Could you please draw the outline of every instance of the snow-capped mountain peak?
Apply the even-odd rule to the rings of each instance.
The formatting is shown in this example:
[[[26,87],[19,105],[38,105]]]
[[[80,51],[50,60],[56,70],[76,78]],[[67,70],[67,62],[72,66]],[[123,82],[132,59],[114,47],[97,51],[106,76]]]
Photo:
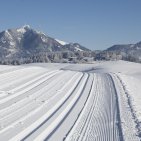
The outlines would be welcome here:
[[[24,25],[23,28],[28,29],[32,28],[29,26],[31,25]]]
[[[22,26],[22,27],[17,29],[17,32],[23,33],[24,34],[29,28],[30,30],[30,26],[29,25],[26,25]]]
[[[18,30],[17,28],[17,32],[24,33],[27,31],[23,28],[19,28]]]

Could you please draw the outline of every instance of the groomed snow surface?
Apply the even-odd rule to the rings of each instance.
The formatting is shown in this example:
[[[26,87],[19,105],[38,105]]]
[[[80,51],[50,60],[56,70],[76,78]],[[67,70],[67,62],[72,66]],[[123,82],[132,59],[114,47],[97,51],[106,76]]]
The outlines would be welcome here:
[[[111,62],[96,62],[92,64],[33,64],[18,66],[0,66],[0,141],[44,141],[42,140],[51,141],[141,141],[141,110],[140,106],[141,100],[141,90],[140,86],[141,82],[141,65],[122,61],[113,61]]]

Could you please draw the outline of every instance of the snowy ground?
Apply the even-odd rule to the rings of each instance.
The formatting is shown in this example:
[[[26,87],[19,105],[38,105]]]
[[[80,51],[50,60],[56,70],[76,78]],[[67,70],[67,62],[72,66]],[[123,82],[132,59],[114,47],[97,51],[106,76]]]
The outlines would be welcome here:
[[[141,89],[140,85],[141,83],[141,65],[134,63],[122,61],[112,61],[110,62],[97,62],[93,64],[33,64],[18,66],[0,66],[0,141],[40,141],[44,140],[51,141],[141,141],[141,93],[140,95]]]

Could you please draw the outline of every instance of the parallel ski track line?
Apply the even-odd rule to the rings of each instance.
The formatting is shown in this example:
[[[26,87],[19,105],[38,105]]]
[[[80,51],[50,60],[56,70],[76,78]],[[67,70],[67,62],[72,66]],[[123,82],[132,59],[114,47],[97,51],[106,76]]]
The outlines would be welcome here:
[[[6,76],[5,82],[3,76],[1,80],[10,85],[6,87],[6,84],[2,84],[1,88],[7,89],[11,93],[5,96],[0,99],[0,140],[4,138],[7,141],[41,141],[45,140],[48,141],[60,128],[64,121],[68,121],[68,116],[75,112],[72,110],[77,106],[84,92],[84,91],[88,91],[83,99],[84,104],[81,105],[82,109],[80,109],[78,115],[77,119],[75,118],[72,126],[70,126],[66,133],[66,138],[64,134],[64,141],[140,141],[139,136],[135,132],[137,124],[135,121],[132,111],[128,95],[120,77],[116,74],[108,73],[91,73],[73,71],[51,70],[41,70],[41,71],[25,77],[26,78],[22,78],[21,75],[25,74],[24,69],[28,69],[24,67],[22,71],[22,68],[19,75],[20,80],[14,80],[16,78],[16,74],[11,71],[11,75],[9,79],[10,81],[13,80],[13,84],[15,85],[11,86],[12,82],[8,82],[8,78],[5,73],[0,75]],[[91,86],[88,87],[88,81]],[[34,75],[37,76],[34,79]],[[30,81],[30,77],[32,78]]]
[[[98,93],[94,96],[93,97],[92,101],[89,101],[92,103],[93,103],[90,108],[89,112],[88,112],[86,120],[85,120],[83,128],[82,127],[80,134],[79,132],[79,136],[78,141],[85,140],[86,140],[88,132],[89,124],[91,124],[91,121],[94,109],[98,102],[99,88],[99,87],[98,83],[95,84],[95,90],[94,88],[95,92],[96,93]],[[97,83],[99,81],[101,80],[97,77],[96,81],[97,79]],[[93,90],[92,93],[90,94],[93,94]],[[87,103],[89,104],[91,103]]]
[[[83,110],[78,119],[78,120],[66,138],[66,140],[64,141],[95,141],[93,140],[100,141],[118,141],[120,140],[119,137],[118,129],[116,125],[117,115],[115,100],[115,95],[113,94],[111,85],[112,85],[108,75],[105,74],[104,78],[99,74],[95,74],[93,85],[90,96]],[[108,95],[104,94],[104,89],[100,89],[105,87],[109,86],[110,88],[110,93],[109,97],[111,97],[109,100]],[[103,102],[105,103],[103,106],[99,103]],[[105,102],[105,98],[108,99]],[[107,83],[107,85],[104,84]]]
[[[53,107],[54,108],[49,111],[48,112],[47,114],[49,118],[54,112],[55,112],[55,109],[56,111],[59,107],[58,106],[62,103],[58,103],[62,101],[62,102],[66,99],[62,100],[61,98],[61,101],[60,101]],[[27,134],[29,133],[29,131],[31,132],[33,129],[33,127],[31,131],[31,127],[27,127],[29,128],[27,129],[21,133],[23,134],[24,132],[25,136]],[[41,122],[45,120],[46,116],[42,116],[44,117],[41,117],[39,121]],[[32,126],[37,126],[37,124],[41,125],[40,124],[36,122],[31,125]],[[77,83],[73,85],[75,86],[73,87],[76,87],[76,84],[80,81],[80,80],[78,82],[74,82]],[[68,93],[69,94],[70,91],[71,93],[71,89]],[[21,120],[26,120],[24,118]],[[82,77],[81,75],[80,79],[81,77]],[[79,79],[78,77],[77,79]],[[72,88],[72,90],[73,90],[73,89]],[[69,96],[70,95],[68,95],[68,96]],[[66,98],[67,98],[67,97],[66,96]],[[18,122],[19,122],[19,121],[18,120]],[[17,123],[16,122],[16,124],[17,124]],[[23,137],[24,137],[24,136],[23,135]],[[27,132],[27,131],[28,131],[28,132]],[[26,134],[25,134],[25,133],[26,133]]]
[[[10,72],[10,74],[6,74],[0,75],[0,80],[1,78],[0,85],[4,86],[2,85],[4,84],[4,85],[9,83],[9,79],[11,81],[16,79],[18,75],[19,76],[23,77],[21,76],[26,75],[27,71],[32,71],[33,68],[24,68],[16,71],[19,71],[17,72]],[[3,83],[3,80],[4,80],[5,83]],[[2,83],[1,84],[1,82],[2,82]],[[2,78],[3,78],[3,79],[2,79]]]
[[[95,75],[94,80],[92,86],[92,87],[89,98],[88,98],[87,102],[84,106],[83,110],[80,115],[74,126],[70,132],[67,136],[65,140],[65,141],[69,141],[78,140],[82,132],[83,131],[86,124],[88,120],[87,120],[90,114],[93,114],[90,112],[92,108],[92,105],[90,105],[90,101],[95,101],[94,99],[95,97],[94,98],[92,91],[93,93],[93,88],[96,84],[94,83],[96,78],[96,77]],[[92,102],[94,103],[96,102]]]
[[[117,112],[118,113],[117,116],[117,124],[119,131],[120,141],[124,141],[124,139],[122,127],[121,122],[122,124],[121,119],[120,113],[121,115],[120,109],[120,105],[119,98],[116,86],[115,87],[115,83],[111,74],[106,74],[109,75],[110,78],[112,82],[114,89],[116,98],[116,102]]]
[[[83,80],[81,78],[81,83],[82,83],[78,90],[71,101],[68,104],[66,108],[65,106],[65,108],[53,122],[47,127],[36,137],[35,137],[34,141],[43,140],[48,140],[59,127],[63,122],[75,106],[78,101],[80,98],[85,88],[89,78],[89,73],[87,77],[85,73]],[[66,100],[65,102],[67,102]]]
[[[3,108],[0,110],[0,114],[3,112],[8,111],[9,108],[12,108],[17,106],[21,104],[18,103],[24,103],[22,102],[27,101],[27,98],[29,102],[31,100],[37,98],[38,95],[35,93],[39,92],[37,93],[41,92],[40,93],[43,91],[45,91],[47,90],[45,89],[50,90],[49,86],[53,83],[56,83],[61,80],[57,80],[58,78],[56,79],[54,79],[50,82],[52,83],[48,83],[50,84],[44,87],[38,89],[40,90],[33,92],[31,91],[28,96],[27,94],[24,98],[17,100],[19,101],[15,101],[13,104],[6,106],[8,107]],[[59,78],[60,78],[61,75],[59,75]],[[25,102],[24,104],[26,104]]]
[[[11,115],[18,111],[22,110],[22,108],[25,108],[29,106],[30,109],[30,104],[32,107],[32,101],[34,106],[34,101],[38,106],[38,102],[41,103],[43,102],[39,100],[40,97],[44,97],[47,92],[48,94],[50,90],[47,86],[47,88],[43,87],[43,90],[40,89],[39,93],[38,91],[38,96],[35,92],[32,98],[28,99],[28,97],[24,98],[21,100],[15,103],[14,106],[15,108],[19,107],[18,109],[14,109],[12,106],[12,111],[9,112],[11,113],[6,112],[10,109],[11,109],[11,106],[8,107],[4,109],[0,110],[0,115],[1,113],[0,117],[0,121],[9,116],[10,115]],[[54,85],[53,83],[53,86],[57,84],[58,82],[62,82],[61,81],[60,79],[62,78],[58,77],[60,78],[58,81],[56,80]],[[68,73],[63,73],[63,75],[68,75]],[[4,112],[5,110],[5,117],[2,112]],[[44,103],[46,100],[46,99],[44,99]],[[48,101],[51,97],[48,99],[47,98]],[[21,105],[19,106],[18,106],[19,104]],[[1,117],[2,115],[2,119]],[[22,106],[21,104],[22,103]]]
[[[79,83],[82,78],[82,75],[81,75],[74,84],[71,89],[69,89],[68,93],[61,99],[59,99],[61,100],[57,102],[55,106],[54,104],[54,107],[49,110],[46,114],[41,117],[31,125],[25,130],[18,134],[13,140],[18,139],[16,138],[21,138],[22,136],[22,138],[27,135],[29,136],[28,134],[30,133],[31,134],[33,133],[41,126],[50,118],[56,113],[56,112],[64,103],[70,96],[72,93],[72,92]]]
[[[27,97],[23,99],[22,99],[16,103],[14,105],[15,108],[20,107],[17,109],[11,109],[13,110],[9,113],[7,113],[7,110],[8,112],[9,108],[11,108],[10,106],[0,112],[2,116],[0,119],[0,122],[4,121],[2,120],[7,121],[11,121],[7,119],[9,117],[10,119],[10,115],[17,118],[14,118],[14,119],[18,118],[21,113],[23,114],[22,109],[28,109],[24,111],[29,111],[29,109],[33,110],[35,108],[35,109],[39,106],[37,105],[42,105],[42,103],[44,103],[46,100],[45,98],[44,101],[44,102],[43,102],[39,100],[38,99],[44,95],[46,95],[46,92],[47,94],[49,90],[50,92],[50,89],[46,89],[49,87],[45,88],[45,86],[41,92],[41,89],[38,93],[38,95],[34,93],[34,95],[32,94],[34,97],[33,97],[29,99],[27,98],[29,97]],[[25,102],[27,103],[22,103],[22,105],[18,106],[21,102]],[[62,75],[66,75],[69,73],[62,73]],[[3,114],[4,110],[6,113],[5,112],[5,117]],[[56,83],[57,83],[57,81],[53,81]],[[17,117],[16,116],[17,114],[19,116]],[[17,113],[19,110],[19,114]],[[60,79],[62,78],[60,77],[59,77]],[[60,81],[59,79],[58,82]],[[48,100],[49,100],[48,98],[47,101]],[[35,105],[35,107],[33,106]],[[15,116],[14,115],[15,112]]]
[[[84,79],[84,74],[82,75],[78,78],[77,77],[78,81],[76,82],[75,83],[72,87],[71,85],[71,90],[69,89],[67,93],[68,94],[65,94],[64,98],[61,99],[60,102],[59,102],[52,108],[55,110],[50,110],[51,113],[49,117],[48,115],[48,119],[47,117],[46,119],[41,125],[40,123],[40,127],[39,125],[37,129],[40,129],[50,118],[54,116],[57,111],[64,105],[73,94],[74,92],[77,88],[80,83],[81,83],[82,79]],[[33,130],[35,131],[33,132],[23,139],[27,139],[28,141],[28,137],[29,137],[37,130]]]
[[[128,101],[129,100],[125,89],[122,83],[120,78],[119,78],[117,74],[110,74],[113,79],[113,81],[114,81],[117,92],[117,93],[119,100],[119,106],[120,114],[121,124],[123,135],[124,141],[140,141],[140,139],[136,132],[137,131],[136,126],[136,122],[134,121],[134,117],[133,117],[131,108]]]
[[[110,80],[108,75],[104,74],[101,74],[101,77],[99,82],[102,82],[98,86],[99,93],[97,103],[94,108],[92,114],[90,121],[87,127],[85,133],[84,131],[84,136],[79,140],[88,141],[94,140],[99,141],[104,141],[102,140],[109,141],[118,141],[120,140],[118,132],[119,130],[117,126],[116,127],[117,114],[115,94],[113,90],[113,86],[111,87],[112,84]],[[106,94],[105,89],[100,89],[103,88],[108,88],[109,86],[109,92],[107,93]],[[101,102],[103,103],[101,106]]]
[[[4,74],[11,73],[22,69],[26,69],[24,67],[20,67],[18,68],[17,66],[16,68],[12,68],[11,70],[11,68],[5,69],[2,71],[0,71],[0,76]]]
[[[8,101],[2,101],[2,103],[0,105],[0,112],[4,111],[9,107],[11,107],[17,104],[18,102],[23,101],[26,99],[31,98],[32,95],[41,90],[47,85],[49,81],[50,81],[56,77],[58,76],[59,72],[58,73],[52,72],[49,73],[47,73],[45,78],[44,76],[43,78],[41,77],[38,81],[38,78],[30,81],[28,84],[28,82],[24,84],[21,87],[24,85],[24,88],[21,89],[21,91],[15,92],[10,99],[7,100],[8,97],[4,98]]]
[[[28,82],[34,79],[35,78],[42,76],[46,73],[50,71],[48,70],[44,71],[46,70],[42,71],[36,71],[33,73],[31,75],[30,71],[29,74],[20,77],[16,77],[19,79],[15,79],[6,83],[4,81],[5,85],[4,85],[0,88],[4,91],[6,91],[10,93],[13,93],[17,90],[22,86],[26,84]]]
[[[24,89],[21,91],[14,94],[12,94],[9,96],[5,98],[0,100],[0,104],[4,103],[22,94],[31,90],[32,89],[33,89],[38,86],[45,82],[52,77],[59,73],[61,73],[61,71],[56,71],[52,73],[46,77],[40,80],[41,81],[36,80],[37,83],[30,84],[28,88]]]
[[[81,130],[82,132],[83,124],[87,123],[86,122],[85,123],[86,119],[87,116],[85,116],[85,118],[84,117],[83,119],[82,121],[82,116],[83,114],[83,118],[84,116],[84,112],[85,114],[86,115],[87,115],[86,113],[90,110],[86,109],[87,106],[88,108],[89,101],[92,100],[92,92],[94,85],[94,74],[91,73],[89,74],[93,76],[91,86],[86,100],[83,107],[82,108],[78,116],[78,117],[71,128],[66,135],[66,136],[63,140],[63,141],[67,141],[71,140],[72,137],[73,139],[73,135],[75,140],[78,139],[78,135],[79,137]],[[82,122],[81,123],[81,124],[78,123]],[[90,105],[89,106],[90,108]]]
[[[35,83],[36,83],[41,80],[48,76],[53,74],[54,73],[58,71],[48,71],[44,72],[43,74],[41,74],[38,76],[34,78],[29,81],[27,81],[27,82],[16,87],[10,90],[11,91],[15,93],[20,91],[26,88],[27,87],[28,87],[34,84]],[[52,78],[51,76],[49,79]],[[53,75],[53,77],[54,77],[54,76]]]
[[[50,71],[48,70],[41,73],[42,74],[36,75],[38,76],[34,78],[34,76],[32,80],[31,78],[28,82],[28,78],[25,83],[21,83],[21,85],[19,82],[18,86],[14,86],[16,87],[10,89],[9,92],[15,93],[19,91],[17,90],[21,91],[22,87],[24,90],[24,87],[31,85],[45,77],[50,74],[54,72],[57,72],[55,71]],[[17,80],[12,80],[14,81],[13,83],[15,83],[15,81],[17,81]],[[9,83],[6,84],[9,85]],[[17,78],[19,79],[18,76]]]

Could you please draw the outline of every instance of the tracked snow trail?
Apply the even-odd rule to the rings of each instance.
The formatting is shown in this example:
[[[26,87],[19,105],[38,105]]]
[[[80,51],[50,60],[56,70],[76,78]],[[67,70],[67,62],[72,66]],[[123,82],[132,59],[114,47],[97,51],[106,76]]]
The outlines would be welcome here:
[[[54,69],[49,69],[38,67],[30,67],[3,68],[6,72],[1,71],[0,76],[0,137],[0,141],[65,141],[129,141],[139,141],[134,131],[135,125],[129,106],[127,102],[128,98],[126,95],[124,88],[120,80],[116,75],[105,73],[93,73],[64,70]]]
[[[46,140],[55,141],[55,137],[56,139],[63,140],[67,134],[66,140],[75,140],[84,141],[88,140],[109,141],[118,141],[120,140],[117,123],[118,120],[117,115],[117,109],[116,96],[112,81],[109,75],[105,74],[92,74],[76,72],[64,71],[51,71],[44,75],[41,73],[38,77],[15,88],[15,93],[0,100],[0,123],[1,127],[0,134],[0,139],[3,139],[13,141],[23,140],[34,141],[32,140],[39,141]],[[64,129],[67,127],[66,131]],[[53,78],[55,75],[55,79]],[[66,84],[63,82],[67,82]]]
[[[18,132],[20,133],[19,141],[20,140],[30,133],[33,129],[34,131],[36,126],[37,127],[45,120],[49,117],[58,109],[60,110],[60,108],[59,108],[68,98],[73,97],[74,94],[72,93],[76,88],[78,89],[77,85],[82,83],[84,85],[86,77],[82,78],[82,73],[73,72],[67,71],[51,71],[54,72],[50,74],[40,80],[37,81],[37,86],[35,82],[31,85],[26,85],[24,89],[18,90],[18,92],[11,95],[0,100],[0,108],[1,106],[0,115],[0,140],[4,139],[8,140],[13,136],[17,134],[17,135],[16,138],[13,138],[14,141],[19,139],[17,137],[19,135]],[[79,80],[84,79],[82,82]]]
[[[79,117],[74,126],[66,138],[66,141],[121,141],[122,139],[119,134],[119,128],[117,125],[118,120],[117,113],[118,115],[117,110],[116,95],[115,90],[113,84],[109,75],[105,74],[95,74],[95,78],[93,84],[89,98],[86,104]]]
[[[122,132],[123,132],[124,141],[139,141],[141,140],[139,136],[138,135],[138,123],[136,121],[132,105],[129,104],[131,104],[130,101],[127,91],[124,86],[121,79],[120,78],[117,74],[112,74],[112,75],[115,85],[119,100],[120,115],[121,119]]]

